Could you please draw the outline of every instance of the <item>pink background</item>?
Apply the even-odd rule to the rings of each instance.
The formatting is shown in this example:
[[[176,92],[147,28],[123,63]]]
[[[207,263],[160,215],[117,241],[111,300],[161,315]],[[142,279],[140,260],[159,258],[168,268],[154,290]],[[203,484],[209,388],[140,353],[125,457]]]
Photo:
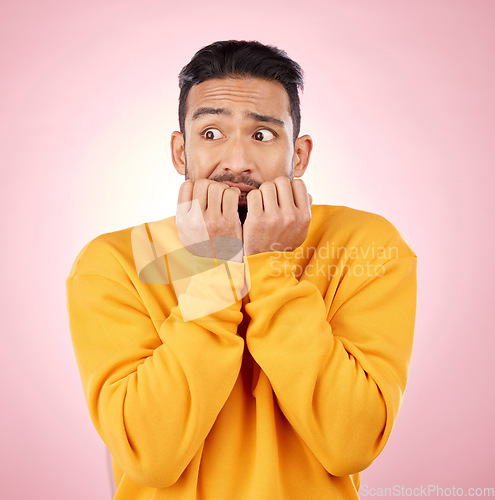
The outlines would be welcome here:
[[[495,333],[489,314],[493,311],[494,246],[493,222],[495,73],[493,62],[495,3],[487,1],[302,1],[235,2],[220,0],[196,2],[35,0],[3,3],[0,8],[0,110],[2,246],[1,427],[0,497],[9,499],[102,500],[112,498],[106,451],[89,418],[70,339],[65,302],[65,279],[79,249],[98,234],[173,215],[180,178],[172,168],[169,150],[170,132],[177,128],[178,72],[198,48],[220,38],[256,39],[282,47],[306,69],[302,132],[311,134],[316,145],[305,180],[316,203],[343,205],[379,213],[396,225],[419,258],[419,288],[416,339],[409,384],[394,432],[384,452],[362,476],[362,483],[370,487],[437,485],[441,487],[493,487],[495,459],[493,356]]]

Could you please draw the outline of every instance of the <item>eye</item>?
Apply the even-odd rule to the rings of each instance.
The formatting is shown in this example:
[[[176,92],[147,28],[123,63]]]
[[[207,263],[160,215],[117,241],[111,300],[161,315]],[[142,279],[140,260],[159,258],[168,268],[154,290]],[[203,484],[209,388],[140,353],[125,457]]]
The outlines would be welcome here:
[[[255,140],[264,142],[269,141],[275,137],[274,133],[267,129],[263,129],[258,131],[254,134],[254,138]]]
[[[204,130],[201,135],[207,140],[211,141],[214,140],[220,139],[224,137],[223,135],[218,129],[214,128],[209,128],[205,130]]]

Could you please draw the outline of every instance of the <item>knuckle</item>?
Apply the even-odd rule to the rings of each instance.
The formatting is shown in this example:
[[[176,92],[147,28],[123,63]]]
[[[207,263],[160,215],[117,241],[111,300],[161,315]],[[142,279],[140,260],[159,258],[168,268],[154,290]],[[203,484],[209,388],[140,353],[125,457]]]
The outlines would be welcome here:
[[[208,187],[208,191],[211,192],[216,192],[221,191],[223,190],[223,186],[221,183],[209,181],[207,185]]]
[[[223,194],[224,197],[230,197],[234,198],[239,196],[240,194],[240,190],[239,188],[227,186]]]
[[[223,217],[218,217],[214,218],[207,218],[206,225],[207,229],[210,234],[221,234],[226,232],[230,229],[230,225],[231,225],[229,221]]]
[[[293,225],[297,222],[297,218],[296,214],[293,211],[287,212],[284,217],[284,221],[286,225]]]
[[[264,184],[263,182],[259,188],[259,190],[263,192],[269,190],[273,189],[275,186],[274,182],[272,181],[265,181]]]
[[[280,176],[276,178],[275,178],[273,182],[274,184],[278,184],[282,185],[287,184],[290,182],[288,178],[284,176]]]
[[[252,190],[246,195],[246,199],[250,204],[257,203],[261,203],[262,196],[260,191],[257,188],[256,190]]]
[[[205,224],[209,234],[215,233],[217,230],[217,222],[215,219],[211,219],[209,218],[205,220]]]
[[[264,216],[264,221],[267,226],[275,227],[279,226],[281,222],[279,217],[277,215],[273,214],[269,214]]]

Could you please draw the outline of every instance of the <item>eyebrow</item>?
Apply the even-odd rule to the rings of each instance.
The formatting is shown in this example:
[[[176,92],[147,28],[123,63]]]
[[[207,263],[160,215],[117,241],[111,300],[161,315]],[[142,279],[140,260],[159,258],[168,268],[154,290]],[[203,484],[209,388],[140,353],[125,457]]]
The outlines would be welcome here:
[[[222,115],[231,116],[232,112],[225,108],[219,108],[201,107],[196,110],[193,115],[192,120],[196,119],[204,115]],[[275,124],[283,127],[285,124],[282,120],[270,115],[264,115],[253,112],[246,112],[245,116],[252,119],[256,121]]]
[[[252,112],[248,112],[247,111],[246,116],[253,119],[257,121],[275,124],[283,127],[285,125],[283,121],[277,118],[270,115],[263,115]]]
[[[218,114],[227,115],[231,115],[232,113],[228,110],[225,108],[216,108],[202,107],[197,110],[196,110],[193,115],[192,120],[196,119],[204,115],[220,115]]]

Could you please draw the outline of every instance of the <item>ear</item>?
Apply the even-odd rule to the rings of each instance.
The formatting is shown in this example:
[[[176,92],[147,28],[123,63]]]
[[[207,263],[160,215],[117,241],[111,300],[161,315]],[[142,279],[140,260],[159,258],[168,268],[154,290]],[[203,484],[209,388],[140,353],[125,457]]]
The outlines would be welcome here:
[[[295,143],[294,154],[294,177],[300,177],[304,174],[309,163],[311,152],[313,147],[313,143],[312,139],[309,135],[305,135],[296,139]]]
[[[171,151],[172,161],[175,168],[178,173],[185,176],[186,165],[185,156],[185,148],[183,135],[178,131],[173,131],[171,138]]]

